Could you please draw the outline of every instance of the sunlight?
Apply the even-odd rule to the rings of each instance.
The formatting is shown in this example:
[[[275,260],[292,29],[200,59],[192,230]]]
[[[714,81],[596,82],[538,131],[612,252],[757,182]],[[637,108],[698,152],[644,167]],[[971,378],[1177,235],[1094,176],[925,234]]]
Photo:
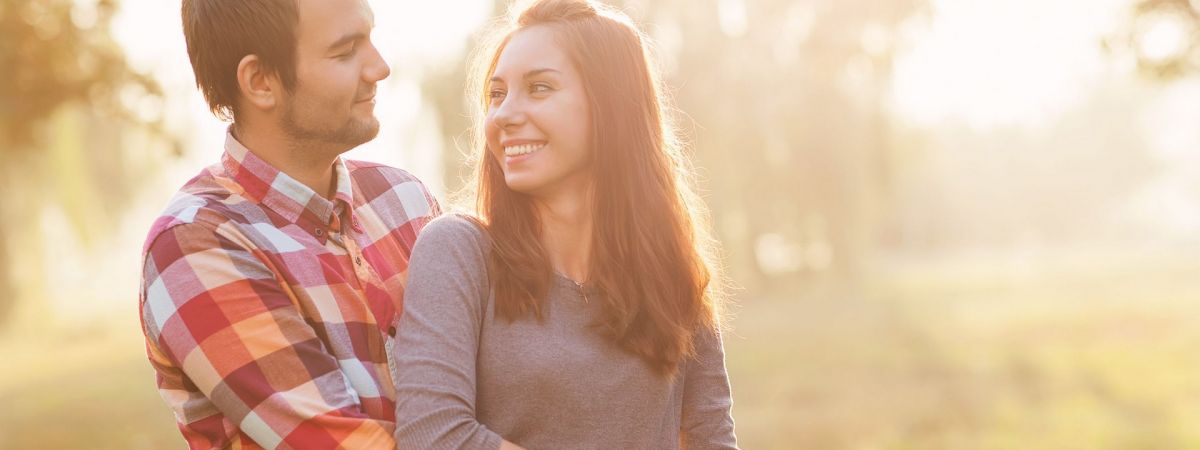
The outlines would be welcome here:
[[[1100,45],[1102,38],[1120,19],[1129,0],[1018,0],[1003,2],[980,0],[934,0],[932,24],[909,47],[898,52],[893,81],[892,109],[895,116],[916,125],[928,126],[946,122],[963,122],[977,129],[1011,125],[1037,126],[1052,123],[1050,119],[1077,101],[1100,77],[1107,68]]]
[[[1193,33],[1188,22],[1186,10],[1173,10],[1153,13],[1149,14],[1138,21],[1135,31],[1134,41],[1140,55],[1153,64],[1161,64],[1178,58],[1189,49],[1189,41]]]
[[[748,25],[746,9],[745,4],[743,0],[718,0],[717,6],[718,10],[719,22],[722,32],[731,37],[738,37],[742,36],[746,33]]]
[[[931,0],[863,2],[780,0],[594,0],[626,11],[651,39],[661,70],[662,116],[606,123],[528,108],[521,135],[546,138],[552,166],[569,128],[586,123],[590,136],[606,138],[665,117],[683,159],[668,158],[707,206],[695,227],[711,221],[717,250],[709,286],[730,289],[720,316],[739,444],[744,448],[1200,448],[1200,411],[1189,396],[1200,387],[1200,261],[1200,0]],[[175,416],[156,388],[154,366],[148,362],[139,300],[144,270],[177,271],[141,254],[148,231],[181,185],[221,157],[227,124],[214,117],[196,86],[182,31],[180,0],[0,0],[0,62],[13,82],[0,84],[0,186],[9,201],[0,213],[0,345],[9,370],[0,372],[0,448],[176,448],[183,444]],[[526,6],[534,0],[348,0],[304,0],[304,4],[369,2],[376,17],[371,39],[392,71],[377,87],[378,136],[345,156],[402,168],[422,180],[446,211],[457,211],[451,194],[467,185],[470,103],[463,92],[468,55],[496,5]],[[543,108],[567,97],[553,93],[615,79],[601,67],[522,106]],[[217,304],[234,314],[243,297],[173,295],[177,311]],[[619,95],[587,97],[593,109],[650,99]],[[637,149],[588,147],[567,150],[650,155],[656,141]],[[617,48],[591,36],[583,53]],[[302,258],[271,259],[264,263],[314,267]],[[142,74],[154,81],[162,95],[143,93]],[[194,286],[211,281],[214,271],[200,268]],[[215,0],[221,9],[247,0]],[[160,121],[168,138],[148,130]],[[278,273],[280,290],[294,289]]]

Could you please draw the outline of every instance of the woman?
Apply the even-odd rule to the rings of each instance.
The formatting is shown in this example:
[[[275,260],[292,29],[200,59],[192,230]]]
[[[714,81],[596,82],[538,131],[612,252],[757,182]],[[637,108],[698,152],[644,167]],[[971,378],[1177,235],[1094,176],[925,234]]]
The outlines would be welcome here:
[[[730,395],[716,315],[717,284],[705,256],[710,242],[686,182],[689,173],[665,125],[663,98],[639,32],[623,14],[586,0],[544,0],[533,3],[477,57],[476,83],[481,107],[475,192],[477,218],[448,215],[429,224],[420,236],[411,261],[404,316],[400,319],[393,351],[397,393],[397,440],[400,448],[735,448]]]

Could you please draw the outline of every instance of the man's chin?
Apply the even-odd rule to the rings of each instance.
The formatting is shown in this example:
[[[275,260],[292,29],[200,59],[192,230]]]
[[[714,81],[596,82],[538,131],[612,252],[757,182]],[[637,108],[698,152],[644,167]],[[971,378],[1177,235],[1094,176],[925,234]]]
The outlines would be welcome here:
[[[335,129],[325,128],[316,123],[306,126],[290,117],[285,116],[283,123],[283,129],[293,140],[300,141],[318,142],[326,144],[335,144],[340,147],[345,147],[342,151],[348,150],[370,141],[377,137],[380,130],[380,121],[370,113],[361,115],[353,115],[339,127]]]
[[[360,124],[361,126],[360,130],[362,131],[361,136],[361,141],[354,145],[360,145],[370,141],[376,138],[380,131],[380,123],[376,117],[372,116],[369,119]]]
[[[329,142],[342,144],[352,148],[366,143],[376,138],[380,130],[380,125],[377,119],[372,117],[368,120],[358,120],[352,123],[347,124],[338,131],[329,134],[325,140]]]

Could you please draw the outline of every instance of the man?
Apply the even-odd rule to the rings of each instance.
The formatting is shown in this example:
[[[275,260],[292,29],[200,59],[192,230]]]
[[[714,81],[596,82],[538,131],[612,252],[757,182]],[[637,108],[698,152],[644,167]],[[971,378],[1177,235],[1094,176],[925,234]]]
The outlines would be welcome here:
[[[197,83],[215,114],[231,121],[221,162],[205,169],[182,188],[153,226],[146,241],[140,306],[148,354],[163,398],[174,411],[181,431],[191,448],[393,448],[395,390],[389,373],[385,341],[401,311],[408,256],[420,229],[440,210],[419,180],[398,169],[341,159],[339,155],[377,136],[379,124],[373,114],[375,87],[390,71],[369,39],[374,17],[365,0],[182,0],[183,28]]]

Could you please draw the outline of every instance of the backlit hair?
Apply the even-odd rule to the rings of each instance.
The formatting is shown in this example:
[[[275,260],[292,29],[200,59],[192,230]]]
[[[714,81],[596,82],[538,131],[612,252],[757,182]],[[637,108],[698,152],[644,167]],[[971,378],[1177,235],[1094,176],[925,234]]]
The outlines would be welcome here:
[[[498,316],[511,320],[532,315],[540,320],[554,272],[539,238],[541,228],[529,197],[508,188],[499,162],[488,150],[483,128],[489,102],[487,85],[506,43],[514,34],[531,27],[548,27],[582,78],[590,110],[590,169],[594,180],[593,237],[589,282],[599,289],[602,315],[597,328],[621,347],[645,359],[659,374],[674,375],[680,364],[693,355],[693,337],[700,331],[713,332],[718,325],[717,312],[722,287],[704,207],[691,188],[692,172],[664,113],[667,103],[644,36],[625,14],[591,0],[543,0],[533,2],[493,31],[473,59],[469,91],[475,111],[474,155],[476,170],[471,186],[476,213],[492,239],[489,265]]]

